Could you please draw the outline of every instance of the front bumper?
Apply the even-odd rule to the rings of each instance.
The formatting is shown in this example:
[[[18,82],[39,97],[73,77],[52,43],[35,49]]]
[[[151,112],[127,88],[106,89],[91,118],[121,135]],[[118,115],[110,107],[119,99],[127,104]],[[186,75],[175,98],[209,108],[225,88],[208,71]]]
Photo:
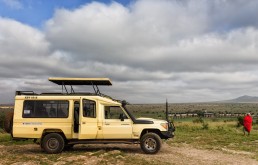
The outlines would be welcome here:
[[[169,122],[169,124],[168,131],[161,131],[162,136],[162,140],[163,139],[173,138],[174,136],[175,128],[173,123]]]

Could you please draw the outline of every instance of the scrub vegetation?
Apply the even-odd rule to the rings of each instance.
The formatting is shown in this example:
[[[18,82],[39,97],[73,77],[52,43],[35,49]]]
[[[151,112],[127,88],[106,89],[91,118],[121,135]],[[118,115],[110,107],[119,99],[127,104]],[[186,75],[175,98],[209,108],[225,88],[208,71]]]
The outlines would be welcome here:
[[[170,104],[168,105],[168,109],[169,113],[195,113],[208,112],[212,112],[216,114],[221,113],[244,113],[249,112],[256,115],[258,114],[258,103],[184,103],[178,104],[180,103],[176,103],[174,104]],[[156,117],[160,118],[165,117],[165,108],[166,110],[165,103],[163,104],[135,104],[127,105],[127,108],[133,112],[137,117],[143,116],[148,117]]]
[[[253,129],[250,136],[243,136],[243,128],[237,125],[238,121],[217,121],[207,120],[204,122],[208,124],[208,128],[206,130],[202,123],[196,123],[189,121],[175,121],[176,129],[176,135],[173,141],[169,141],[169,145],[175,146],[173,145],[179,146],[183,144],[188,144],[196,148],[203,149],[217,150],[224,151],[244,152],[248,153],[258,160],[258,125],[254,123],[253,125]]]
[[[152,156],[144,154],[138,145],[108,144],[110,145],[75,145],[74,149],[53,155],[44,153],[39,146],[30,141],[12,141],[10,135],[0,130],[0,155],[1,163],[6,164],[11,164],[15,163],[22,164],[26,163],[29,164],[137,164],[157,164],[161,165],[166,164],[247,164],[258,164],[258,125],[254,117],[253,129],[250,136],[243,136],[243,130],[241,124],[238,123],[242,121],[236,117],[226,118],[210,118],[197,117],[193,118],[186,118],[176,119],[170,118],[174,123],[176,127],[176,134],[174,138],[164,142],[161,152]],[[250,112],[256,115],[258,108],[258,104],[169,104],[169,111],[178,112],[195,111],[224,112],[241,113]],[[154,105],[129,105],[128,108],[138,117],[145,116],[143,117],[164,118],[165,105],[158,104]]]

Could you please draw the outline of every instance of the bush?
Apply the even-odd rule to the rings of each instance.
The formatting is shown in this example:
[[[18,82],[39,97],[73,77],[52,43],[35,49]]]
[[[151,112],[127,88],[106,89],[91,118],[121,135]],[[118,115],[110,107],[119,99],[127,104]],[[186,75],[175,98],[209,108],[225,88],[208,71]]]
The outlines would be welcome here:
[[[13,124],[13,112],[7,112],[6,114],[5,112],[5,116],[4,119],[5,117],[4,124],[4,129],[7,133],[11,133]]]
[[[217,126],[217,130],[220,131],[224,131],[224,127],[222,126]]]
[[[5,132],[1,127],[0,129],[0,134],[2,133],[6,133]]]
[[[200,117],[198,118],[193,120],[193,123],[204,123],[204,120]]]
[[[212,122],[218,122],[220,120],[217,118],[212,118]]]
[[[238,123],[237,121],[237,127],[239,127],[243,126],[243,121],[244,117],[242,116],[238,116],[237,119]]]
[[[203,122],[202,125],[202,129],[208,130],[209,128],[209,124],[205,122]]]
[[[2,112],[0,112],[0,129],[3,129],[4,128],[5,114]]]

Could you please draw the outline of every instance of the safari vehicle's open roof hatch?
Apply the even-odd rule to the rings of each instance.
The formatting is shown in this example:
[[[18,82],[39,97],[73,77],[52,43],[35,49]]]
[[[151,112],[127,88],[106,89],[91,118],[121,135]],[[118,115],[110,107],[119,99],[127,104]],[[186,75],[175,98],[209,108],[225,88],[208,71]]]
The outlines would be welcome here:
[[[66,87],[68,84],[71,88],[71,92],[70,93],[75,93],[73,87],[71,86],[76,85],[92,85],[94,90],[97,95],[101,95],[101,94],[98,87],[99,85],[106,86],[112,85],[112,84],[109,78],[66,78],[50,77],[49,80],[50,81],[58,85],[62,85],[62,92],[63,92],[64,88],[68,94],[69,93],[67,89]]]

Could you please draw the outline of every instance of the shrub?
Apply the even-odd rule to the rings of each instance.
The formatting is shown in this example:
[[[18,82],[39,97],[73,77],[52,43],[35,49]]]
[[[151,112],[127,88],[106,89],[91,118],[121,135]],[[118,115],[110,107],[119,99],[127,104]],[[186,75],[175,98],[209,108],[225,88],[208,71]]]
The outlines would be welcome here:
[[[0,121],[0,125],[1,124],[3,129],[5,130],[3,131],[10,133],[12,129],[13,112],[6,112],[1,115],[2,116],[1,119],[3,121]]]
[[[212,122],[218,122],[220,120],[217,118],[212,118]]]
[[[217,130],[219,131],[223,131],[224,129],[224,127],[222,126],[217,126]]]
[[[204,112],[202,111],[197,110],[196,112],[199,117],[204,117]]]
[[[238,123],[237,121],[237,127],[243,126],[243,121],[244,117],[242,116],[238,116],[237,119]]]
[[[0,112],[0,129],[3,129],[4,128],[5,114],[2,112]]]
[[[204,123],[204,120],[200,117],[195,119],[194,118],[193,123]]]
[[[203,122],[202,125],[202,129],[208,130],[209,128],[209,124],[205,122]]]

